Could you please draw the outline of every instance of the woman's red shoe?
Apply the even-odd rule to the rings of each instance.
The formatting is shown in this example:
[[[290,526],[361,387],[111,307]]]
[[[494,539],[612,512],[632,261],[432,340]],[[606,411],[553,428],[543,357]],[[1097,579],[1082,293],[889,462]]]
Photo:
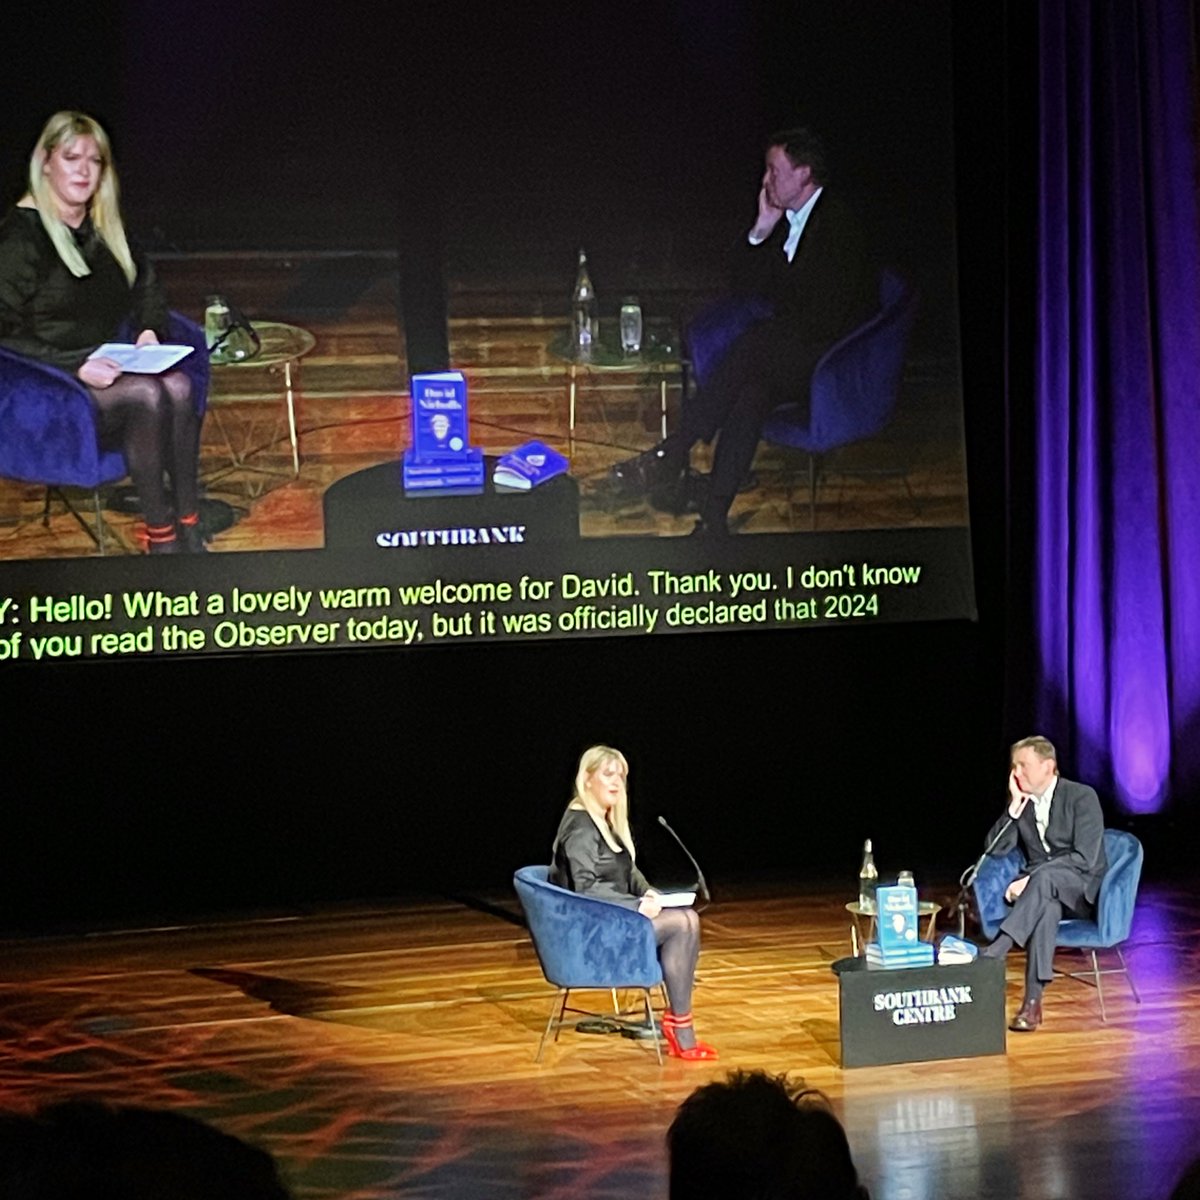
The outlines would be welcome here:
[[[667,1042],[669,1055],[688,1061],[715,1060],[719,1056],[714,1047],[697,1039],[692,1046],[682,1047],[679,1042],[678,1034],[680,1030],[693,1028],[692,1013],[678,1015],[668,1011],[663,1014],[661,1023],[663,1035]]]

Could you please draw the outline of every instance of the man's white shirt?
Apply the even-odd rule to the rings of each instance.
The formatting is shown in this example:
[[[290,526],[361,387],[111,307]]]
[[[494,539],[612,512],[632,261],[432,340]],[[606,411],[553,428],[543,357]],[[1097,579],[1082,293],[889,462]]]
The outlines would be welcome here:
[[[813,194],[799,210],[785,210],[785,217],[790,227],[784,246],[784,252],[789,262],[793,261],[803,232],[813,209],[824,188],[819,186]],[[751,234],[747,237],[751,245],[760,245],[766,238],[756,238]]]
[[[1051,777],[1050,783],[1045,792],[1040,796],[1035,795],[1032,801],[1034,808],[1035,821],[1039,837],[1046,852],[1050,853],[1050,848],[1046,838],[1046,830],[1049,822],[1051,803],[1055,791],[1058,775]]]

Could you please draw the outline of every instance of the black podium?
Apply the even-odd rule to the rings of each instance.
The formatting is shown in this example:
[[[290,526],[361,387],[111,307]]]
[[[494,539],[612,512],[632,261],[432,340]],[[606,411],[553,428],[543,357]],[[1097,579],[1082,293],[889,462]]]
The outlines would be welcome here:
[[[434,493],[406,493],[402,483],[401,464],[398,460],[362,470],[333,483],[324,495],[324,531],[327,550],[383,551],[401,548],[526,543],[579,539],[579,495],[577,481],[564,473],[529,491],[496,491],[491,481],[495,459],[486,459],[485,490],[474,494]]]
[[[1000,1054],[1006,1051],[1005,990],[1005,961],[979,958],[969,964],[889,969],[869,968],[863,959],[842,960],[838,965],[841,1056],[842,1068]]]

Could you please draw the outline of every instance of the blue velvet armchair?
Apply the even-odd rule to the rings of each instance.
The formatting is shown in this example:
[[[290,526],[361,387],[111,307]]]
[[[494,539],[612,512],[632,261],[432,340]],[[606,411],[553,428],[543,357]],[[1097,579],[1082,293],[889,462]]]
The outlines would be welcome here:
[[[816,528],[816,495],[825,455],[838,448],[876,436],[890,423],[898,401],[908,340],[916,314],[917,294],[896,272],[884,270],[880,282],[880,308],[870,320],[838,341],[819,359],[810,384],[810,406],[790,404],[777,407],[764,424],[763,440],[807,452],[808,458],[810,526]],[[906,472],[901,472],[911,500],[912,494]]]
[[[539,865],[520,868],[514,875],[514,886],[525,914],[533,945],[546,980],[558,989],[534,1060],[540,1062],[551,1030],[557,1042],[561,1026],[578,1024],[580,1019],[596,1019],[600,1014],[567,1006],[571,990],[607,990],[615,994],[618,989],[637,989],[643,992],[646,1018],[652,1027],[651,989],[662,986],[663,981],[651,922],[633,910],[553,885],[548,879],[549,867]],[[661,1047],[656,1033],[653,1042],[661,1066]],[[580,1014],[575,1020],[565,1019],[565,1013]]]
[[[1057,947],[1078,949],[1091,954],[1091,971],[1062,971],[1058,974],[1093,984],[1097,989],[1103,1021],[1107,1020],[1101,976],[1108,974],[1124,974],[1135,1000],[1141,1001],[1120,947],[1129,937],[1143,861],[1143,849],[1137,837],[1123,831],[1108,829],[1104,833],[1105,851],[1109,866],[1098,894],[1095,920],[1067,919],[1060,923],[1056,941]],[[1024,853],[1018,848],[1005,855],[986,858],[973,885],[978,916],[983,933],[989,940],[994,939],[1008,910],[1003,894],[1025,865]],[[1112,950],[1118,958],[1119,967],[1099,969],[1097,954],[1099,950]]]
[[[70,512],[104,553],[103,522],[100,513],[99,488],[123,478],[128,472],[121,452],[100,448],[94,410],[86,388],[74,375],[0,347],[0,477],[46,485],[48,490],[44,522],[48,523],[50,491],[72,486],[92,491],[96,523],[94,532],[59,491]],[[180,364],[192,382],[197,414],[202,417],[207,403],[209,359],[202,329],[187,318],[172,311],[170,337],[173,342],[192,345],[197,349]],[[125,329],[118,336],[132,336]]]

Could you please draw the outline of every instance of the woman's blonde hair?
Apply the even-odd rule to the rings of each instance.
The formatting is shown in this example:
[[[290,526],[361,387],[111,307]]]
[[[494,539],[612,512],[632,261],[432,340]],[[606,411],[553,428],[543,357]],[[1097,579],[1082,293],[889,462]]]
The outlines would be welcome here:
[[[623,848],[628,851],[632,861],[637,856],[629,825],[627,792],[625,784],[628,774],[628,763],[620,751],[606,745],[596,745],[585,751],[581,757],[575,778],[574,793],[569,807],[581,808],[589,813],[610,848],[616,852]],[[601,810],[587,792],[587,783],[592,775],[610,761],[618,763],[621,770],[621,788],[617,803],[607,811]]]
[[[75,111],[62,111],[53,115],[46,123],[31,155],[29,170],[29,193],[43,225],[60,258],[74,276],[83,277],[92,273],[68,227],[61,219],[44,169],[52,152],[61,144],[69,144],[80,137],[89,136],[94,139],[101,158],[100,181],[90,204],[90,213],[95,230],[117,261],[130,284],[134,283],[137,273],[119,211],[119,191],[116,173],[112,163],[111,145],[105,131],[93,118]]]

